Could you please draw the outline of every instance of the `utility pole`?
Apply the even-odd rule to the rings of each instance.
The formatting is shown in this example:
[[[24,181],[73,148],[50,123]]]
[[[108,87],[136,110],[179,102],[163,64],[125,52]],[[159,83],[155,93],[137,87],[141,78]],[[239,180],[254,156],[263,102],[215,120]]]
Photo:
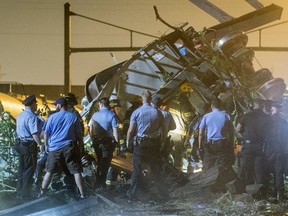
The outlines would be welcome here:
[[[71,26],[70,9],[70,5],[69,3],[65,3],[64,8],[65,8],[64,19],[64,93],[66,94],[69,92],[71,92],[71,87],[70,68],[70,58],[71,52],[70,48],[71,32]]]

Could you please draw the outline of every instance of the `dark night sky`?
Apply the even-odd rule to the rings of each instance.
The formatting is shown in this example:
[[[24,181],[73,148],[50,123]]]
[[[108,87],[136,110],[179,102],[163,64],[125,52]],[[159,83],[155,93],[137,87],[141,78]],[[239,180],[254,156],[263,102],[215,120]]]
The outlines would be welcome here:
[[[0,0],[0,81],[11,81],[26,84],[53,84],[60,85],[64,83],[64,4],[68,1],[58,0]],[[186,22],[197,30],[215,25],[219,22],[195,6],[188,0],[70,0],[71,11],[83,15],[127,28],[157,36],[172,32],[166,26],[156,19],[153,8],[156,5],[162,18],[172,25],[179,26]],[[129,46],[129,32],[117,29],[89,20],[78,17],[72,17],[72,47],[96,47]],[[115,64],[115,60],[112,59],[110,53],[103,52],[99,53],[79,53],[71,55],[71,75],[72,85],[85,85],[86,80],[94,74]],[[270,69],[275,77],[283,77],[288,83],[288,53],[257,52],[255,56],[262,66]],[[211,0],[211,2],[234,17],[238,17],[254,10],[250,5],[243,0]],[[263,40],[263,46],[277,46],[288,47],[288,23],[266,31]],[[287,0],[259,0],[265,7],[273,3],[284,7],[282,19],[271,24],[288,20],[287,12],[288,6]],[[155,39],[153,38],[136,34],[133,40],[135,46],[143,46]],[[132,56],[134,52],[119,52],[114,54],[117,62],[124,61]],[[249,36],[248,45],[257,46],[256,36]],[[254,67],[259,69],[260,65],[256,62]]]

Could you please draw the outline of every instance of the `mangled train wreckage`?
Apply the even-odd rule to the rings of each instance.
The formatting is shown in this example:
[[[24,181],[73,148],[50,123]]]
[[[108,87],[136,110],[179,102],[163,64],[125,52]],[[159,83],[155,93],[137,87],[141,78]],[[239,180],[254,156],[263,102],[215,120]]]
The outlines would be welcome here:
[[[248,37],[244,32],[281,18],[282,8],[273,4],[232,20],[209,28],[205,28],[200,32],[195,31],[193,27],[174,27],[165,22],[159,15],[156,7],[154,7],[157,18],[172,29],[172,33],[163,36],[147,45],[134,54],[132,58],[100,72],[89,78],[86,83],[86,98],[90,103],[82,112],[82,116],[86,115],[95,102],[102,97],[115,98],[121,100],[123,117],[134,98],[140,95],[144,89],[150,90],[154,95],[158,95],[170,107],[170,111],[177,123],[177,128],[171,134],[173,139],[183,141],[182,137],[186,134],[189,123],[199,115],[203,113],[203,107],[217,96],[224,103],[224,109],[233,115],[235,119],[249,109],[252,101],[256,96],[265,100],[280,101],[286,89],[285,81],[280,78],[274,78],[269,70],[264,68],[256,71],[253,66],[254,51],[247,47]]]

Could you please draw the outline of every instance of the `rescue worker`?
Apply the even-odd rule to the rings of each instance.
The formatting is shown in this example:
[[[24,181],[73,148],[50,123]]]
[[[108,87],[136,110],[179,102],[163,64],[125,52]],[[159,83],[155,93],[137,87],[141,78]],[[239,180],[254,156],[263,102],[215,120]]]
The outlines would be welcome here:
[[[40,156],[38,161],[37,159],[36,170],[35,168],[34,179],[34,183],[36,187],[40,188],[41,181],[42,179],[43,171],[45,167],[45,165],[47,158],[47,152],[46,154],[44,145],[42,145],[40,151]],[[36,112],[39,124],[37,125],[39,125],[40,137],[41,141],[42,141],[44,137],[43,138],[43,133],[42,129],[45,123],[45,121],[43,117],[39,114]]]
[[[142,94],[143,105],[134,111],[131,116],[130,120],[130,124],[127,133],[127,148],[130,150],[133,137],[134,137],[133,148],[133,154],[132,159],[133,167],[131,179],[131,184],[126,194],[129,199],[135,199],[140,186],[139,181],[143,180],[144,176],[140,176],[145,174],[142,169],[144,164],[148,166],[150,171],[149,175],[152,179],[150,183],[154,182],[155,189],[158,189],[159,195],[163,198],[167,198],[168,194],[167,189],[163,190],[163,182],[160,174],[161,172],[160,153],[160,149],[164,146],[160,146],[163,144],[161,136],[163,129],[163,117],[162,113],[151,105],[151,91],[145,90]]]
[[[272,109],[272,103],[274,103],[270,100],[268,99],[263,101],[264,105],[263,111],[267,114],[270,115],[273,113],[271,113]]]
[[[273,124],[272,138],[270,142],[267,156],[268,164],[272,168],[272,172],[274,177],[274,189],[276,197],[279,202],[283,201],[285,189],[284,182],[285,166],[287,161],[288,139],[288,135],[287,131],[288,125],[287,121],[282,117],[280,112],[282,107],[279,103],[273,101],[271,109]]]
[[[163,104],[163,102],[161,98],[157,96],[153,96],[151,103],[151,104],[161,112],[164,118],[163,119],[163,128],[164,128],[162,132],[163,140],[163,149],[161,149],[161,151],[165,159],[167,159],[169,154],[170,144],[170,138],[172,137],[168,137],[168,135],[169,131],[177,129],[176,128],[176,124],[172,115],[169,111],[161,109],[161,107]]]
[[[78,146],[79,152],[81,159],[85,158],[84,135],[84,123],[82,118],[80,114],[75,108],[76,105],[78,104],[77,97],[74,93],[70,92],[66,94],[64,98],[66,99],[67,103],[67,111],[71,112],[76,115],[79,120],[81,124],[81,132],[77,137],[77,141],[76,141]],[[76,185],[72,174],[69,171],[65,163],[61,163],[60,166],[65,174],[64,181],[65,185],[66,183],[67,188],[73,190],[73,187],[74,189]]]
[[[82,119],[79,113],[75,108],[75,107],[78,103],[77,98],[73,93],[70,92],[66,94],[65,97],[66,100],[68,105],[67,106],[67,111],[69,111],[76,114],[79,119],[79,120],[81,123],[82,125],[83,123]]]
[[[46,164],[46,173],[43,179],[41,190],[39,197],[44,195],[55,171],[59,164],[64,161],[71,174],[73,174],[77,186],[79,191],[79,198],[81,199],[85,198],[82,180],[81,169],[81,163],[79,151],[78,147],[76,143],[77,138],[81,132],[81,124],[77,116],[67,110],[67,103],[66,99],[62,97],[57,99],[54,103],[57,109],[61,111],[55,113],[48,118],[43,127],[44,135],[44,141],[47,148],[49,152]]]
[[[189,125],[186,138],[184,144],[184,145],[188,145],[188,142],[191,147],[191,151],[188,160],[187,172],[190,173],[202,169],[203,152],[202,148],[200,152],[198,140],[199,142],[199,126],[204,115],[209,112],[211,111],[210,104],[206,103],[203,107],[203,111],[202,112],[203,114],[198,113],[197,115]],[[201,139],[207,140],[205,137]],[[206,134],[205,132],[204,135]]]
[[[119,124],[122,124],[121,115],[121,111],[122,107],[119,100],[117,99],[112,99],[111,101],[110,99],[109,106],[111,110],[115,115]]]
[[[120,101],[117,99],[112,99],[109,104],[110,110],[115,114],[118,124],[118,136],[119,142],[117,143],[116,150],[117,155],[119,155],[121,151],[121,149],[125,148],[125,141],[124,141],[122,132],[123,130],[123,126],[121,118],[121,111],[122,107]],[[106,181],[107,186],[111,186],[112,182],[117,180],[117,175],[118,173],[111,165],[108,170]]]
[[[79,147],[81,157],[85,154],[84,145],[83,137],[84,135],[84,125],[82,117],[81,117],[79,112],[75,109],[75,107],[78,103],[77,98],[73,93],[70,92],[66,94],[65,97],[66,100],[68,105],[67,106],[67,111],[71,112],[75,114],[79,120],[81,124],[81,128],[82,128],[80,136],[78,138],[77,143]]]
[[[36,169],[34,175],[34,183],[37,188],[41,188],[42,181],[43,179],[43,175],[45,168],[48,156],[48,152],[46,147],[46,150],[45,148],[40,152],[40,156],[37,162]],[[44,139],[44,133],[42,130],[43,127],[45,123],[44,119],[41,120],[40,116],[38,114],[38,118],[41,123],[41,139]],[[53,114],[59,111],[60,111],[60,106],[56,106],[55,104],[56,108],[55,110],[49,110],[48,113],[48,118]],[[71,175],[74,177],[69,171],[66,165],[65,164],[66,169],[64,170],[68,170],[68,174],[65,172],[66,175]],[[62,163],[60,164],[64,166],[64,163]],[[43,146],[44,148],[44,145]]]
[[[16,119],[16,131],[18,138],[15,148],[19,155],[19,164],[17,186],[16,190],[17,194],[17,198],[20,198],[24,200],[28,200],[32,198],[31,194],[31,190],[33,182],[33,177],[37,162],[38,149],[37,146],[42,146],[40,138],[40,128],[38,118],[35,113],[37,109],[37,103],[35,95],[31,95],[22,102],[25,106],[25,110],[18,115]]]
[[[129,102],[131,105],[126,112],[125,115],[123,122],[123,134],[122,134],[124,139],[126,139],[127,132],[129,127],[130,119],[131,116],[134,111],[142,105],[142,97],[138,95],[137,95],[133,98],[134,99]]]
[[[116,147],[120,149],[118,150],[125,148],[125,144],[123,132],[123,125],[121,113],[122,107],[120,101],[117,99],[114,99],[110,100],[109,106],[112,112],[114,113],[118,123],[118,130],[119,146]],[[126,133],[125,136],[126,138]],[[118,151],[117,153],[119,153]]]
[[[233,161],[233,147],[234,129],[229,115],[225,111],[220,110],[221,102],[217,97],[211,101],[211,107],[212,111],[204,115],[199,126],[199,135],[198,139],[199,149],[204,149],[203,170],[206,171],[211,167],[216,166],[220,169],[224,169],[232,167]],[[207,137],[206,143],[204,137]]]
[[[253,103],[253,110],[246,113],[242,117],[236,127],[236,132],[241,134],[244,140],[241,149],[241,163],[238,174],[238,177],[242,180],[247,184],[251,184],[250,179],[251,179],[251,175],[255,175],[256,184],[262,184],[267,187],[267,183],[265,167],[265,156],[264,152],[271,137],[271,131],[273,124],[271,116],[263,112],[264,105],[264,101],[260,98],[256,98]]]
[[[90,136],[92,137],[93,145],[96,154],[97,160],[96,186],[100,188],[106,188],[106,181],[108,170],[111,164],[112,159],[116,144],[119,140],[118,131],[118,124],[117,119],[114,113],[110,111],[109,104],[109,98],[104,97],[99,100],[99,111],[94,113],[89,123]]]

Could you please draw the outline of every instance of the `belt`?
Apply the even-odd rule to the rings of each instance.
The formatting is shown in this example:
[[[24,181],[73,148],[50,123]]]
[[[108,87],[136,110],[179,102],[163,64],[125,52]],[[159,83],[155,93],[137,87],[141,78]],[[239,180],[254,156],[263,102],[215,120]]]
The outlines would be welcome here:
[[[26,140],[20,140],[20,144],[22,144],[24,146],[32,146],[33,144],[37,145],[37,143],[33,140],[34,141],[30,140],[28,141]]]
[[[221,141],[226,141],[226,138],[222,139],[216,140],[208,140],[208,142],[214,143],[223,142]]]
[[[149,135],[143,134],[141,135],[137,135],[137,137],[141,138],[154,139],[155,139],[160,137],[160,135]]]
[[[93,136],[92,139],[98,140],[111,139],[111,140],[114,138],[107,136]]]
[[[21,143],[29,143],[36,142],[34,140],[20,140]]]

